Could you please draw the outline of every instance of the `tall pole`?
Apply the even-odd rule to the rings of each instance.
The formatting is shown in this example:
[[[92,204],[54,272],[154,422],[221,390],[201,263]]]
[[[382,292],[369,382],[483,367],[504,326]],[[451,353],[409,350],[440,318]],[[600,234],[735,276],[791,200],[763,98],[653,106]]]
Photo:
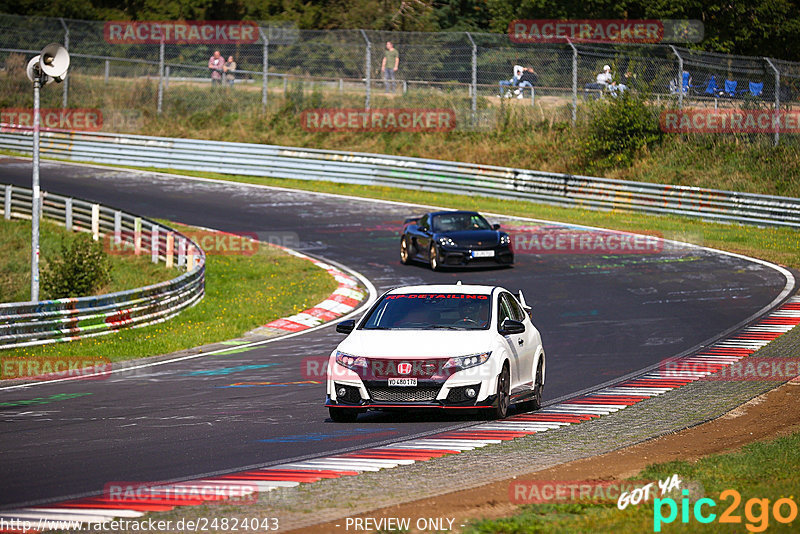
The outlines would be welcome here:
[[[32,228],[31,251],[31,295],[30,300],[36,303],[39,299],[39,216],[40,198],[39,173],[39,160],[40,98],[41,76],[37,71],[34,81],[33,145],[32,199]]]
[[[571,117],[573,127],[576,123],[577,101],[577,66],[578,53],[577,49],[568,38],[567,42],[571,48],[573,53],[572,64],[572,115]]]
[[[779,145],[780,131],[779,123],[780,115],[780,72],[768,57],[764,57],[765,60],[774,73],[775,77],[774,82],[775,91],[774,100],[775,112],[773,121],[773,125],[775,129],[774,134],[774,146]]]
[[[678,63],[679,65],[678,69],[677,84],[676,83],[678,94],[678,108],[682,109],[684,87],[683,89],[683,59],[680,55],[677,50],[673,45],[669,45],[672,50],[674,54],[678,59]]]
[[[361,28],[362,35],[366,43],[365,60],[365,66],[366,76],[365,78],[366,84],[365,109],[370,110],[371,92],[371,43],[365,31]]]
[[[477,101],[477,47],[475,42],[469,32],[465,32],[472,45],[472,94],[471,109],[473,126],[475,126],[476,121]]]
[[[67,109],[68,105],[68,96],[69,78],[65,77],[63,81],[63,94],[62,107]],[[59,18],[59,19],[64,30],[64,48],[69,51],[69,30],[63,18]]]
[[[259,31],[261,35],[263,44],[262,61],[262,74],[263,78],[262,83],[262,111],[266,112],[268,101],[268,50],[269,42],[267,34],[260,26]]]
[[[158,89],[157,112],[159,114],[163,113],[162,112],[164,85],[164,76],[165,46],[164,39],[163,36],[160,43],[159,56],[159,84]]]

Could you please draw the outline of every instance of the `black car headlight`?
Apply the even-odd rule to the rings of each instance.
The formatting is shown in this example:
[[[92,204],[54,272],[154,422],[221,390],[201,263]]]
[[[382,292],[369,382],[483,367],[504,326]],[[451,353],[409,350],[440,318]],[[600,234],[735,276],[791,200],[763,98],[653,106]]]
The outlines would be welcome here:
[[[440,237],[439,239],[438,237],[439,244],[445,247],[449,247],[453,248],[457,247],[457,246],[456,242],[452,239],[448,237]]]
[[[447,362],[445,363],[444,368],[448,369],[459,370],[467,369],[473,367],[475,367],[484,363],[488,360],[491,354],[491,351],[483,353],[449,358]]]
[[[367,367],[367,359],[364,357],[358,357],[347,354],[337,350],[335,357],[336,363],[350,369],[354,370]]]
[[[507,234],[502,234],[500,238],[500,242],[499,240],[500,245],[508,245],[511,243],[511,239],[509,235]]]

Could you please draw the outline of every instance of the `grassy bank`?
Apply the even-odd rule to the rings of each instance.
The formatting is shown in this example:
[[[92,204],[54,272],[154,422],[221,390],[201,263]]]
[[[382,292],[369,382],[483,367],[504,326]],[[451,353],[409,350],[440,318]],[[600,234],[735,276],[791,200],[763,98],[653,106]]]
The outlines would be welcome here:
[[[377,153],[468,162],[675,185],[683,185],[794,197],[800,197],[800,152],[796,144],[787,143],[774,147],[764,143],[750,143],[738,138],[719,136],[694,137],[666,136],[660,143],[650,146],[636,154],[631,165],[601,169],[586,152],[584,126],[573,131],[567,123],[553,123],[526,116],[528,110],[512,111],[510,121],[483,132],[455,131],[447,133],[367,133],[349,132],[327,133],[305,131],[300,127],[295,110],[279,111],[267,116],[254,112],[226,111],[226,106],[220,106],[218,112],[221,119],[207,125],[171,115],[151,118],[141,130],[148,135],[207,139]]]
[[[111,335],[60,344],[0,351],[0,357],[13,355],[18,357],[81,356],[92,355],[116,361],[166,353],[233,338],[270,321],[306,309],[327,297],[336,287],[336,282],[324,271],[306,260],[296,258],[272,247],[260,246],[253,255],[207,255],[205,297],[199,304],[184,311],[170,321],[141,328],[123,330]],[[188,230],[188,227],[167,223],[179,230]]]
[[[0,219],[0,302],[22,302],[30,300],[30,272],[31,224],[27,221],[8,221]],[[96,290],[93,294],[97,295],[141,287],[172,279],[180,274],[177,270],[165,268],[163,264],[153,264],[148,257],[122,256],[108,255],[111,265],[111,278],[109,282]],[[62,243],[70,245],[78,235],[48,221],[42,221],[40,228],[40,273],[48,269],[49,259],[60,253]],[[39,296],[43,299],[53,298],[43,290]]]
[[[333,87],[292,81],[284,93],[282,84],[271,87],[267,112],[262,112],[259,84],[215,91],[206,84],[173,82],[164,95],[163,114],[155,113],[157,84],[156,80],[112,78],[104,85],[102,76],[72,75],[70,85],[70,107],[102,109],[104,130],[139,134],[370,152],[441,159],[668,184],[676,184],[787,196],[800,197],[800,142],[797,135],[783,135],[781,145],[772,148],[769,134],[713,135],[659,134],[634,151],[631,161],[601,158],[587,147],[593,118],[602,116],[599,104],[580,101],[577,127],[570,124],[570,99],[558,96],[538,96],[534,107],[528,101],[482,96],[477,99],[477,109],[482,121],[479,132],[466,128],[444,133],[308,132],[301,127],[300,111],[313,108],[363,108],[364,96],[356,92],[339,92]],[[446,108],[455,110],[459,126],[469,121],[471,100],[462,91],[418,89],[405,95],[386,95],[377,90],[372,97],[372,107]],[[0,104],[4,107],[30,107],[30,91],[22,71],[0,74]],[[611,140],[629,134],[632,121],[611,125]],[[60,91],[44,91],[43,107],[59,107]],[[646,100],[648,108],[657,112],[662,106],[675,107],[675,102]],[[690,101],[686,105],[709,105]]]
[[[671,497],[676,501],[677,515],[673,522],[660,525],[661,532],[797,532],[798,484],[798,471],[800,467],[800,432],[774,441],[751,444],[734,453],[705,457],[694,463],[680,461],[651,465],[629,480],[642,481],[664,480],[677,473],[683,481],[699,482],[705,496],[717,504],[712,509],[707,502],[701,509],[703,515],[716,514],[715,520],[708,524],[699,523],[693,513],[697,494],[690,496],[687,522],[682,524],[681,494]],[[505,534],[529,532],[554,533],[614,532],[654,532],[654,502],[652,496],[649,502],[619,510],[615,502],[600,502],[584,500],[554,504],[535,504],[522,506],[516,515],[499,519],[473,522],[463,530],[468,534]],[[774,505],[780,498],[794,502],[793,506],[782,500],[780,511],[782,517],[793,518],[793,522],[785,524],[775,518]],[[734,524],[721,524],[720,519],[724,511],[730,508],[731,518],[739,518]],[[721,494],[726,490],[736,490],[742,500],[736,503],[734,494]],[[665,504],[660,508],[664,518],[669,516],[669,507]],[[752,498],[760,502],[749,503]]]

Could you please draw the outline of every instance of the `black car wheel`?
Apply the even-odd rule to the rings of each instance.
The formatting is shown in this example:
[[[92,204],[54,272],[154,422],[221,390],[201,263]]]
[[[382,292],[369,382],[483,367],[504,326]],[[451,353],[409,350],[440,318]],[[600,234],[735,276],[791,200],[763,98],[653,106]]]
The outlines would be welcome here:
[[[542,356],[539,361],[535,377],[535,381],[532,389],[533,395],[523,402],[517,404],[518,411],[523,412],[538,410],[541,408],[541,404],[544,386],[543,381],[543,360],[544,356]]]
[[[438,257],[438,252],[435,244],[431,244],[429,254],[430,265],[432,270],[437,271],[441,268]]]
[[[343,423],[347,423],[356,422],[359,411],[356,409],[339,408],[335,407],[329,407],[329,414],[331,418],[334,422]]]
[[[491,419],[502,419],[506,417],[510,403],[510,374],[508,366],[504,365],[503,369],[497,379],[497,394],[496,405],[491,409],[490,416]]]
[[[534,395],[530,403],[531,410],[537,410],[541,408],[544,384],[543,370],[544,360],[544,355],[541,355],[537,368],[534,389]]]
[[[401,239],[400,252],[401,264],[406,264],[410,263],[411,259],[411,254],[410,245],[406,236]]]

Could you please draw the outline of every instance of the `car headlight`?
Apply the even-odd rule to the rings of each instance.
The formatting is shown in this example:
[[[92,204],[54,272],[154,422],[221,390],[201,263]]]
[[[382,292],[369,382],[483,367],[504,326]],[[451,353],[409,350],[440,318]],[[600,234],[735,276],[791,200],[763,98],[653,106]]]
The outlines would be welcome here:
[[[451,238],[447,237],[440,237],[438,240],[440,245],[447,247],[457,247],[457,244]]]
[[[505,234],[500,237],[500,245],[509,245],[511,241],[510,236],[507,234]]]
[[[335,360],[338,364],[350,369],[365,368],[367,367],[367,361],[365,357],[358,357],[354,356],[338,351],[337,351],[335,356]]]
[[[485,353],[449,358],[443,367],[459,370],[474,367],[485,363],[489,358],[491,354],[491,351]]]

